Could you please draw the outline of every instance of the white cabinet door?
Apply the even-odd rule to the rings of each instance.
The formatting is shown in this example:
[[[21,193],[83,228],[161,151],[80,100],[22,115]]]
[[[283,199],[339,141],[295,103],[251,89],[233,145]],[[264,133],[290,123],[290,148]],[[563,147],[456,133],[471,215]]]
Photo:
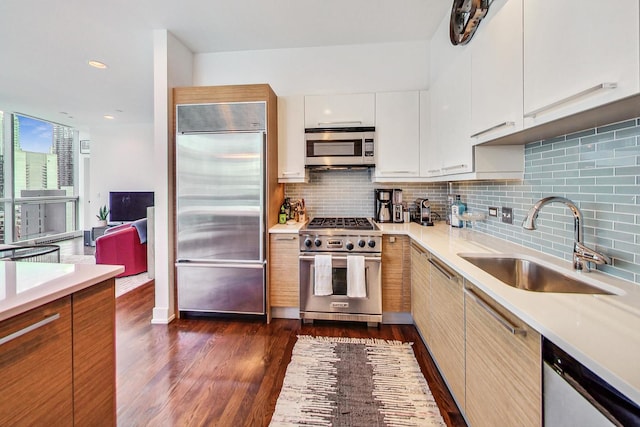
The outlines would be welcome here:
[[[471,43],[472,47],[471,128],[473,143],[481,143],[521,130],[523,126],[523,70],[522,59],[523,55],[522,38],[522,0],[496,0],[491,4],[488,14],[483,20]]]
[[[639,89],[639,0],[620,0],[613,2],[574,0],[525,0],[524,7],[524,105],[525,127],[530,127],[613,101],[637,93]]]
[[[410,91],[408,92],[397,92],[377,93],[375,98],[376,124],[376,161],[375,176],[376,180],[387,178],[413,178],[419,176],[420,159],[419,112],[419,91]]]
[[[304,98],[301,94],[300,96],[278,96],[278,182],[305,182],[306,178],[305,162],[304,117]]]
[[[367,94],[314,95],[310,96],[305,96],[305,127],[310,128],[340,126],[375,126],[375,94],[369,93]]]
[[[431,112],[431,124],[434,130],[433,137],[434,155],[441,171],[441,175],[448,175],[473,172],[473,155],[471,133],[471,60],[470,51],[465,47],[455,46],[461,49],[437,81],[432,85],[431,90],[432,107]]]
[[[431,124],[431,96],[429,91],[421,91],[419,96],[420,98],[419,117],[420,123],[420,177],[436,176],[440,174],[440,160],[436,152],[433,135],[433,130]]]

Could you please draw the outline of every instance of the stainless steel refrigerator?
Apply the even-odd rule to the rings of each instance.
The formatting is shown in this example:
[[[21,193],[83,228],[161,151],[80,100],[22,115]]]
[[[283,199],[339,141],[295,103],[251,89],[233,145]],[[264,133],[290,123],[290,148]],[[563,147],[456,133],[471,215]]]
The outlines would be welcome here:
[[[247,314],[265,315],[265,257],[266,229],[265,212],[266,102],[243,102],[187,105],[178,105],[176,113],[176,194],[177,282],[178,308],[180,312]]]

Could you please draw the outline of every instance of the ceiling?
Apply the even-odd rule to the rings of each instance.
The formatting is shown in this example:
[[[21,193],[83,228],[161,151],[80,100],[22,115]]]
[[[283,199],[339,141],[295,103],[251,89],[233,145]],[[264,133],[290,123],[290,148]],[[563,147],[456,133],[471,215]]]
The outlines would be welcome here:
[[[167,29],[195,53],[360,44],[425,40],[430,39],[438,24],[451,5],[451,0],[210,0],[68,0],[62,1],[40,0],[0,0],[0,110],[14,111],[87,130],[108,123],[148,123],[153,121],[153,29]],[[91,58],[108,64],[107,70],[93,69],[86,64]],[[111,115],[115,118],[108,122],[103,115]]]

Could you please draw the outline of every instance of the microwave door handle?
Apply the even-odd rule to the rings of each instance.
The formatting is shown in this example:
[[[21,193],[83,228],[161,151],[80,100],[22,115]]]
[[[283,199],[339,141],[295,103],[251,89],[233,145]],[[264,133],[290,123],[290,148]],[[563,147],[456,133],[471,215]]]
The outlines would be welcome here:
[[[347,125],[361,125],[363,121],[330,121],[326,122],[318,122],[318,126],[322,127],[323,126]]]

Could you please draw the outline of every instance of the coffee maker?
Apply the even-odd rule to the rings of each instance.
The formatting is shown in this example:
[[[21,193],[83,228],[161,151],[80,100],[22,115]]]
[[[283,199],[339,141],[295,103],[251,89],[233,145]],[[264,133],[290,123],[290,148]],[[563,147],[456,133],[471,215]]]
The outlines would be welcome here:
[[[416,199],[417,215],[417,222],[424,226],[433,226],[434,224],[432,218],[432,214],[431,212],[429,200],[425,198],[425,199],[420,198]]]
[[[392,190],[382,189],[375,189],[375,221],[381,223],[388,222],[392,222]]]
[[[403,198],[401,189],[392,189],[392,203],[393,223],[400,223],[404,222],[403,207]]]

